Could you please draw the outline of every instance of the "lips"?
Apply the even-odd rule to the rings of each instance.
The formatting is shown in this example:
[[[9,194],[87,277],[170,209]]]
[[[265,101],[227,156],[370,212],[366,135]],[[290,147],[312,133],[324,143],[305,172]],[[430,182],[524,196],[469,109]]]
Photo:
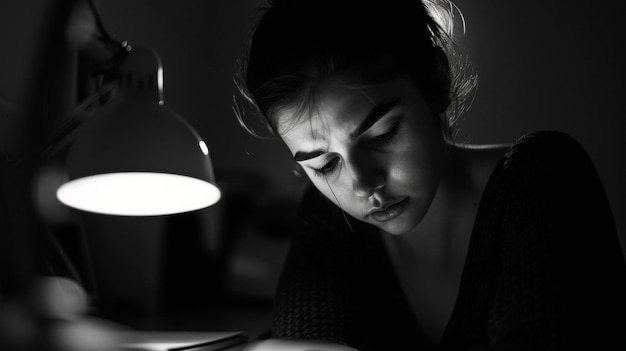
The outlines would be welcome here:
[[[373,219],[378,222],[385,222],[390,220],[398,216],[403,213],[408,203],[408,198],[407,198],[382,208],[376,210],[370,211],[369,216]]]

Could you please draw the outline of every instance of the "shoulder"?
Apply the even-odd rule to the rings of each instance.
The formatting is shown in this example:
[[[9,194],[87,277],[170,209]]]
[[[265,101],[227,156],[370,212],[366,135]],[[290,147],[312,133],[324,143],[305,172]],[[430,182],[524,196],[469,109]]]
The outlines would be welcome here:
[[[559,189],[566,189],[573,190],[575,186],[599,181],[596,171],[591,159],[578,141],[568,134],[558,131],[536,131],[522,136],[509,146],[494,171],[490,181],[502,183],[511,191],[517,190],[526,194],[530,188],[540,191],[546,191],[554,194]]]
[[[472,146],[472,161],[473,169],[478,171],[491,182],[514,181],[524,181],[526,176],[531,176],[539,181],[537,177],[562,175],[582,167],[588,173],[596,173],[590,158],[579,142],[568,134],[558,131],[537,131],[523,135],[511,144]]]
[[[505,162],[516,162],[536,160],[546,160],[558,163],[565,161],[588,161],[588,157],[585,151],[578,141],[569,135],[565,133],[557,131],[537,131],[525,135],[519,138],[511,147],[509,151],[505,156]]]
[[[612,232],[613,219],[604,188],[591,159],[578,141],[566,133],[555,131],[538,131],[524,135],[510,145],[491,174],[481,198],[481,212],[492,214],[499,224],[505,226],[504,231],[510,233],[525,233],[525,236],[534,235],[557,238],[568,233],[582,233],[583,225],[577,227],[574,223],[582,223],[580,219],[585,218],[585,223],[602,223],[603,231]],[[590,232],[596,231],[592,227],[584,229]]]
[[[524,194],[528,194],[529,188],[544,194],[548,193],[560,197],[567,197],[567,193],[571,193],[579,187],[593,185],[598,189],[602,188],[599,178],[592,161],[586,151],[576,139],[565,133],[557,131],[538,131],[524,135],[514,142],[499,163],[495,173],[500,172],[499,177],[500,181],[505,182],[509,189],[516,189]],[[498,177],[494,174],[494,179]]]
[[[555,131],[539,131],[524,135],[511,145],[510,149],[499,163],[490,180],[492,191],[500,200],[500,205],[506,207],[508,222],[515,221],[516,228],[525,228],[527,233],[533,231],[526,227],[531,226],[539,228],[538,223],[551,227],[550,233],[573,233],[594,232],[600,230],[608,232],[614,232],[612,213],[603,185],[590,157],[578,141],[566,133]]]
[[[554,146],[577,147],[581,147],[577,140],[565,132],[553,130],[542,130],[540,131],[536,131],[523,135],[513,144],[513,148],[519,148],[537,146]]]

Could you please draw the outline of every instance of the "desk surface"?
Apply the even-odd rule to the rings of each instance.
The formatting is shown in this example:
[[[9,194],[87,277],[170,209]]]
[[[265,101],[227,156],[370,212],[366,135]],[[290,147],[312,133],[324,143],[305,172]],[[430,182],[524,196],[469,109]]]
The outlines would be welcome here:
[[[180,350],[200,351],[227,350],[237,350],[243,347],[246,343],[248,339],[244,333],[240,332],[205,332],[193,331],[189,332],[181,331],[140,331],[138,332],[126,332],[123,338],[124,342],[121,346],[122,349],[131,350],[159,351]]]

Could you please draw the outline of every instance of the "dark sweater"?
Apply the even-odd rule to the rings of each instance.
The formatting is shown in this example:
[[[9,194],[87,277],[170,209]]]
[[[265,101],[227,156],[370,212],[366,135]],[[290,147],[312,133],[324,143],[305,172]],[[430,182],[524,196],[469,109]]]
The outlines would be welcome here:
[[[538,132],[524,136],[515,143],[495,168],[482,195],[470,242],[455,306],[438,349],[455,350],[488,348],[514,350],[522,349],[543,350],[609,346],[613,349],[626,349],[626,269],[611,211],[604,190],[590,159],[578,143],[560,132]],[[361,350],[425,350],[434,348],[427,342],[404,296],[377,228],[350,218],[351,231],[339,209],[313,189],[305,195],[302,211],[301,229],[293,239],[291,248],[275,298],[273,336],[278,338],[324,340],[348,345]]]

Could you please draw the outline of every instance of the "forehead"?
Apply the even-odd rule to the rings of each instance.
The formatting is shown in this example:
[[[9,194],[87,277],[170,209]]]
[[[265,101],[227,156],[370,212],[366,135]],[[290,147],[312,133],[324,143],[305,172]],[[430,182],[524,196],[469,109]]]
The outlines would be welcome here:
[[[357,126],[358,116],[366,114],[368,110],[373,107],[374,103],[366,91],[360,88],[337,85],[331,85],[321,89],[307,106],[290,107],[281,110],[278,114],[279,135],[289,144],[293,141],[324,141],[334,132],[349,131]]]
[[[370,111],[378,104],[399,98],[406,98],[415,93],[413,85],[408,77],[402,76],[384,83],[366,86],[352,85],[339,82],[330,83],[321,87],[308,106],[293,106],[277,111],[278,130],[282,139],[292,151],[313,147],[318,147],[329,140],[331,136],[347,135],[356,129]]]

